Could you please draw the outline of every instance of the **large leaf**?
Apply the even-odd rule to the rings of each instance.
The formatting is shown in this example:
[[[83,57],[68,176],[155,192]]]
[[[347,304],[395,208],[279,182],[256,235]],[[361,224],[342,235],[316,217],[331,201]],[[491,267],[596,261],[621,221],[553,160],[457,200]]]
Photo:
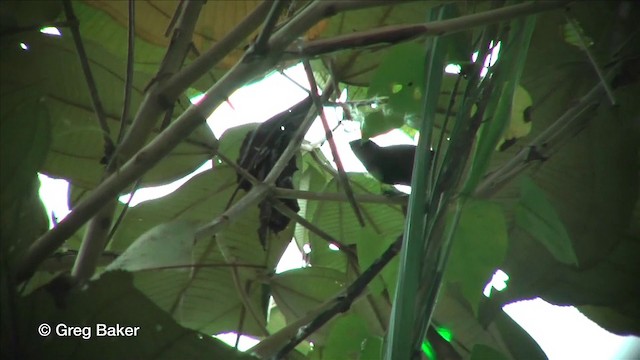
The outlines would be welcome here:
[[[430,1],[428,2],[414,2],[396,3],[391,5],[353,11],[345,12],[331,18],[328,23],[326,31],[322,33],[321,37],[330,37],[336,35],[368,30],[387,25],[417,23],[426,22],[429,9],[444,3],[439,1]],[[332,56],[334,72],[339,75],[339,80],[354,85],[368,85],[374,71],[386,55],[386,45],[372,47],[367,49],[347,50]],[[473,3],[472,7],[477,6]]]
[[[41,168],[48,153],[51,140],[51,127],[49,114],[40,95],[32,86],[8,94],[3,85],[0,101],[0,180],[2,191],[0,201],[2,212],[0,216],[1,230],[1,240],[0,247],[4,261],[8,261],[11,265],[34,240],[48,229],[48,218],[38,194],[39,181],[36,174]]]
[[[179,235],[171,239],[159,238],[163,241],[185,241],[176,249],[189,252],[188,263],[177,264],[185,257],[167,253],[169,263],[159,264],[160,259],[147,258],[157,264],[156,269],[169,268],[165,270],[135,272],[135,284],[159,306],[173,315],[182,325],[208,333],[237,331],[257,336],[265,335],[261,323],[266,323],[266,302],[270,291],[262,287],[262,278],[274,271],[278,261],[292,237],[293,225],[276,235],[270,234],[267,251],[263,250],[258,240],[258,209],[256,205],[250,207],[232,224],[212,239],[201,239],[192,247],[189,242],[191,227],[180,227]],[[130,246],[129,251],[140,254],[153,251],[154,247],[131,245],[135,239],[152,227],[171,221],[186,222],[201,225],[212,220],[224,211],[235,187],[235,171],[228,166],[218,166],[193,178],[177,191],[163,198],[143,203],[129,210],[109,249],[120,252]],[[163,253],[167,250],[158,245],[155,249]],[[251,312],[245,308],[245,300],[250,304]],[[235,199],[241,198],[245,192],[241,191]]]
[[[53,137],[52,146],[43,171],[54,177],[64,178],[84,189],[92,189],[101,180],[104,170],[101,160],[104,155],[103,133],[96,118],[85,79],[82,72],[70,32],[63,29],[61,38],[37,33],[26,33],[1,38],[5,50],[0,55],[0,78],[3,84],[4,92],[9,93],[25,86],[31,86],[44,95],[46,105],[51,115]],[[85,46],[99,95],[104,108],[107,124],[113,140],[118,134],[123,103],[124,76],[125,62],[106,52],[101,46],[86,40]],[[213,147],[213,136],[207,125],[202,125],[167,157],[145,175],[143,184],[159,184],[185,176],[209,158]],[[135,72],[131,99],[132,109],[131,118],[140,103],[145,86],[152,77],[148,74]],[[175,107],[174,116],[182,112],[187,104],[179,104]],[[21,42],[29,47],[24,51],[17,45]],[[160,130],[155,127],[154,134]]]
[[[426,56],[423,44],[411,42],[394,46],[389,49],[371,78],[367,93],[368,98],[381,98],[386,99],[379,110],[365,110],[365,117],[361,127],[363,139],[384,133],[394,128],[398,128],[406,124],[414,128],[419,128],[423,105],[420,100],[424,93],[425,74],[424,67]],[[434,131],[434,138],[438,138],[443,129],[445,117],[451,96],[456,89],[457,75],[445,74],[443,69],[438,69],[443,72],[442,86],[438,100]],[[450,116],[454,116],[458,107],[453,107]],[[462,96],[458,89],[454,96]],[[449,124],[445,132],[450,130],[452,124]]]
[[[603,310],[594,319],[601,325],[618,332],[637,332],[639,315],[633,305],[639,297],[636,284],[640,271],[635,260],[627,254],[637,247],[637,235],[629,237],[628,231],[633,207],[638,198],[638,149],[637,106],[635,98],[639,88],[637,77],[627,76],[623,87],[614,90],[614,95],[618,103],[616,108],[610,108],[604,94],[597,109],[590,111],[587,124],[576,128],[573,134],[551,158],[531,168],[529,175],[548,200],[567,232],[579,267],[565,265],[556,259],[557,251],[553,254],[527,231],[514,222],[514,209],[520,194],[515,181],[505,187],[494,197],[505,206],[510,228],[508,254],[501,268],[511,276],[510,284],[506,291],[496,294],[496,301],[503,303],[539,296],[555,304],[598,307]],[[533,127],[530,135],[505,152],[496,154],[492,170],[496,170],[504,160],[526,146],[527,140],[539,134],[599,82],[592,65],[584,52],[567,42],[558,31],[567,20],[561,13],[550,13],[539,17],[521,82],[533,98]],[[591,51],[601,57],[597,63],[607,63],[613,44],[634,44],[623,51],[636,56],[640,51],[637,42],[626,42],[636,24],[620,14],[616,3],[593,3],[597,8],[576,4],[572,10],[587,35],[596,41]],[[637,6],[628,10],[637,13]],[[563,261],[571,260],[565,256]]]
[[[184,2],[177,0],[151,0],[136,3],[136,53],[135,64],[136,68],[155,73],[170,42],[171,35]],[[240,22],[259,8],[261,16],[266,16],[270,6],[258,0],[249,0],[245,1],[208,1],[202,7],[194,31],[192,41],[192,48],[187,55],[184,63],[188,64],[201,54],[212,48],[231,33]],[[122,45],[127,36],[126,28],[128,24],[128,7],[126,2],[107,2],[92,0],[73,2],[76,14],[83,28],[83,35],[92,40],[103,44],[109,51],[122,59],[126,58],[126,47]],[[192,86],[201,91],[209,88],[240,60],[250,44],[255,40],[261,24],[262,19],[259,14],[250,25],[256,29],[227,54],[211,69]],[[291,18],[291,16],[306,6],[308,2],[297,2],[288,7],[287,14],[280,17],[278,28]],[[305,38],[314,39],[324,32],[327,21],[321,21],[307,31]]]
[[[350,205],[345,202],[327,202],[318,203],[311,217],[313,223],[318,226],[335,239],[346,245],[356,244],[359,256],[362,251],[367,251],[367,247],[371,246],[373,250],[365,255],[360,261],[360,268],[368,266],[381,253],[375,249],[386,248],[401,233],[404,222],[404,217],[399,207],[385,204],[363,204],[359,205],[365,219],[366,227],[361,227]],[[311,246],[310,261],[312,265],[331,267],[343,271],[347,271],[345,260],[340,252],[330,250],[328,242],[311,232],[310,236]],[[376,193],[379,189],[379,183],[371,178],[367,178],[361,174],[353,174],[350,178],[352,182],[353,191],[357,194]],[[343,192],[336,179],[332,179],[326,186],[324,191]]]
[[[172,222],[158,225],[144,234],[133,243],[128,249],[106,268],[109,271],[117,269],[131,271],[155,269],[165,267],[185,266],[191,263],[191,254],[195,240],[195,228],[192,224],[185,222]]]
[[[521,183],[522,192],[521,199],[516,208],[516,224],[526,231],[543,244],[554,256],[558,260],[564,263],[572,265],[578,265],[576,256],[573,250],[571,241],[564,226],[553,207],[547,199],[543,191],[541,191],[531,179],[527,177],[523,177]]]
[[[502,210],[499,205],[488,201],[470,201],[464,206],[453,240],[453,245],[445,277],[448,282],[459,285],[462,293],[475,311],[482,298],[482,290],[505,256],[507,243],[507,229]]]
[[[346,275],[342,272],[330,268],[314,267],[305,268],[290,270],[273,276],[270,280],[270,284],[275,302],[289,323],[315,309],[328,300],[336,296],[339,292],[343,290],[346,282]],[[322,343],[325,339],[326,331],[321,331],[313,334],[311,338],[314,342],[318,341]]]
[[[3,1],[0,5],[0,31],[3,36],[8,33],[18,32],[27,28],[44,24],[48,22],[52,22],[62,11],[62,2],[53,2],[45,0],[39,0],[28,2],[14,0],[12,1]]]
[[[144,359],[172,359],[179,358],[202,359],[251,359],[252,357],[238,352],[207,334],[200,333],[180,326],[132,285],[131,275],[124,272],[114,272],[103,275],[99,280],[91,282],[82,289],[75,290],[63,297],[53,292],[54,286],[39,289],[18,302],[12,313],[15,318],[12,334],[17,341],[12,343],[15,347],[11,349],[3,349],[3,353],[11,351],[20,358],[44,358],[52,354],[69,359],[85,359],[89,357],[97,359],[131,358]],[[126,337],[98,336],[98,324],[114,327],[118,325],[124,327],[131,327],[130,333],[137,335]],[[85,329],[78,335],[65,337],[60,335],[67,326],[76,326]],[[48,324],[52,329],[51,335],[45,337],[39,336],[36,330],[40,324]],[[3,330],[3,338],[9,334]]]

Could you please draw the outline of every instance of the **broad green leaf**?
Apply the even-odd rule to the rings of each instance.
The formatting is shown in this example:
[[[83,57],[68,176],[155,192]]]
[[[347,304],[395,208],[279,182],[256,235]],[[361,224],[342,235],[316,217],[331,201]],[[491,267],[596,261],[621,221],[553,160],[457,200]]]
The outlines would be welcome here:
[[[161,61],[171,39],[171,26],[174,15],[182,2],[176,0],[155,0],[136,4],[136,67],[153,71]],[[109,51],[124,59],[126,55],[126,34],[126,29],[128,18],[128,9],[127,2],[107,2],[90,0],[82,4],[74,4],[81,24],[86,29],[87,35],[93,41],[105,44]],[[188,63],[220,41],[241,21],[261,3],[256,0],[238,2],[222,1],[207,2],[201,9],[192,39],[195,51],[188,51],[186,62]],[[206,90],[241,58],[248,42],[242,41],[223,58],[212,71],[195,84],[200,91]],[[255,24],[256,30],[249,38],[255,38],[260,24]]]
[[[39,93],[31,86],[8,94],[3,83],[0,99],[0,180],[2,191],[0,202],[2,209],[0,217],[2,242],[1,247],[3,260],[8,262],[12,266],[35,239],[48,229],[48,217],[38,194],[39,184],[37,173],[41,168],[49,151],[51,140],[51,128],[49,114]]]
[[[578,266],[578,260],[574,251],[571,240],[560,218],[552,204],[548,200],[546,195],[535,183],[530,177],[523,176],[520,183],[521,189],[521,198],[515,210],[515,216],[516,224],[526,231],[545,246],[558,261],[566,264]]]
[[[403,113],[386,113],[381,110],[367,113],[361,125],[362,138],[367,139],[386,132],[392,129],[402,127],[405,122]]]
[[[84,288],[72,291],[66,295],[50,291],[56,287],[41,288],[16,302],[14,327],[11,332],[21,340],[14,349],[20,352],[26,358],[43,358],[55,353],[62,358],[73,359],[84,359],[88,358],[101,359],[127,358],[146,359],[174,359],[179,358],[202,359],[251,359],[251,356],[236,351],[230,347],[206,334],[187,329],[178,325],[171,317],[153,303],[132,285],[132,275],[119,271],[105,274],[99,279],[88,283]],[[98,337],[96,329],[98,324],[138,327],[137,336],[116,338]],[[88,327],[89,340],[79,336],[61,337],[55,334],[57,324],[72,326]],[[52,326],[53,333],[48,337],[39,336],[36,330],[42,322]]]
[[[523,138],[531,132],[532,126],[532,120],[529,116],[529,113],[533,104],[531,97],[525,88],[519,85],[515,89],[513,96],[513,101],[508,125],[496,147],[497,151],[506,140]]]
[[[363,345],[369,337],[370,332],[365,321],[354,314],[349,314],[338,317],[332,325],[323,348],[323,359],[359,359]]]
[[[196,242],[191,260],[182,266],[169,270],[136,272],[134,280],[137,287],[164,310],[169,312],[181,325],[211,334],[241,330],[245,335],[264,336],[260,322],[266,323],[266,310],[263,302],[270,290],[263,288],[263,279],[274,270],[281,256],[293,236],[293,225],[278,234],[271,234],[268,239],[268,248],[265,253],[257,238],[258,218],[258,204],[248,207],[242,215],[212,239],[202,239]],[[236,186],[236,172],[228,166],[217,166],[211,170],[203,172],[190,180],[174,193],[160,199],[145,202],[129,210],[109,248],[113,251],[122,252],[140,235],[159,224],[176,221],[184,221],[200,225],[212,221],[224,211]],[[244,289],[253,312],[248,312],[244,307],[243,296],[238,289]],[[236,201],[245,195],[243,190],[236,195]],[[259,319],[245,314],[254,313]]]
[[[359,205],[365,219],[366,227],[361,227],[350,205],[346,202],[326,201],[318,203],[311,217],[313,223],[318,226],[335,239],[346,245],[356,244],[359,252],[362,247],[373,246],[371,254],[365,254],[365,260],[360,260],[360,268],[366,268],[380,253],[375,250],[379,247],[386,248],[401,233],[404,222],[404,217],[399,207],[385,204],[364,204]],[[322,239],[314,233],[310,233],[311,246],[310,261],[313,266],[322,266],[335,268],[342,271],[347,271],[345,256],[338,251],[331,250],[326,240]],[[354,194],[376,193],[379,188],[378,182],[361,174],[350,175]],[[324,191],[337,192],[343,192],[336,179],[332,179],[327,185]],[[372,245],[374,241],[381,245]],[[377,287],[376,291],[383,290]]]
[[[640,272],[637,259],[637,240],[628,239],[634,204],[638,201],[638,160],[637,95],[640,88],[637,79],[624,69],[613,83],[617,106],[612,107],[606,101],[588,110],[547,161],[531,163],[529,175],[546,195],[565,227],[581,268],[561,263],[538,241],[519,227],[511,227],[509,254],[500,268],[510,274],[510,286],[504,291],[494,294],[502,304],[538,296],[554,304],[564,305],[595,304],[608,310],[593,316],[599,325],[613,332],[638,334],[640,316],[635,305],[640,295],[630,284],[635,284]],[[567,19],[562,12],[551,12],[539,17],[521,82],[533,98],[535,119],[530,137],[537,136],[600,82],[584,52],[564,41],[561,30]],[[571,12],[589,35],[597,40],[590,50],[606,63],[613,47],[628,55],[639,51],[639,43],[632,41],[636,22],[620,20],[617,5],[609,2],[577,3]],[[514,213],[509,213],[518,200],[518,181],[505,185],[494,197],[507,207],[508,218],[514,220]],[[495,153],[496,160],[512,156],[524,147],[526,143],[502,153]],[[610,36],[613,18],[623,37],[614,41]],[[491,171],[500,168],[497,161]]]
[[[285,317],[277,306],[270,307],[268,319],[267,328],[270,334],[273,334],[285,327],[287,324]],[[297,347],[296,345],[296,350],[306,355],[311,351],[311,346],[309,342],[303,340]]]
[[[459,285],[464,296],[471,305],[474,312],[477,312],[478,306],[483,296],[482,292],[484,287],[502,261],[506,253],[507,241],[507,228],[503,212],[500,206],[489,201],[477,200],[470,200],[464,207],[452,241],[454,242],[445,276],[447,281]]]
[[[5,32],[10,33],[13,31],[18,31],[22,28],[41,25],[46,23],[53,22],[63,9],[62,3],[58,2],[53,2],[45,0],[37,0],[28,2],[18,1],[7,1],[3,2],[0,11],[2,15],[0,18],[0,29],[2,29],[3,37]]]
[[[503,335],[497,332],[490,326],[488,327],[480,323],[465,295],[461,294],[460,287],[445,283],[441,288],[437,305],[434,312],[433,319],[433,324],[437,325],[437,328],[444,328],[448,330],[450,339],[453,344],[458,344],[461,346],[455,346],[457,351],[461,354],[463,358],[469,358],[471,351],[475,344],[484,344],[493,348],[505,354],[508,354],[511,359],[515,357],[503,339]]]
[[[0,105],[0,148],[1,164],[0,182],[3,190],[2,195],[2,207],[8,206],[18,200],[24,192],[30,191],[31,182],[36,176],[37,171],[41,168],[48,153],[51,140],[51,130],[50,117],[46,107],[45,101],[40,93],[33,87],[9,90],[9,84],[3,84]]]
[[[250,123],[227,129],[223,134],[220,139],[218,151],[228,158],[234,161],[237,161],[242,143],[249,132],[254,130],[258,127],[259,123]]]
[[[493,348],[489,346],[482,344],[477,344],[473,347],[470,359],[473,360],[506,360],[508,359],[505,355]]]
[[[408,43],[392,47],[374,74],[368,92],[368,98],[381,97],[388,98],[385,113],[380,111],[371,113],[365,118],[363,126],[363,136],[368,137],[374,136],[403,125],[407,116],[418,116],[421,112],[421,104],[420,100],[423,96],[425,52],[423,46],[413,43]],[[373,124],[368,124],[369,120]]]
[[[537,359],[544,360],[548,358],[545,353],[534,339],[517,323],[501,309],[495,320],[495,324],[500,334],[503,341],[515,359],[522,359],[524,358],[532,360]]]
[[[622,336],[627,336],[630,334],[640,334],[640,323],[637,319],[617,311],[610,307],[589,305],[585,306],[581,306],[577,307],[580,312],[603,328],[612,333]]]
[[[94,113],[92,102],[85,77],[81,69],[71,34],[64,28],[60,38],[38,33],[24,33],[6,37],[7,44],[14,44],[0,53],[0,76],[3,86],[3,93],[7,94],[29,85],[42,94],[51,117],[52,137],[51,150],[42,171],[50,176],[69,180],[73,185],[86,189],[92,189],[102,180],[105,165],[101,163],[104,153],[104,134]],[[123,98],[125,62],[106,51],[100,44],[84,40],[84,45],[104,111],[111,138],[116,139],[120,126]],[[160,184],[175,180],[188,174],[210,158],[216,142],[209,128],[203,124],[144,176],[143,185]],[[146,86],[152,78],[151,74],[135,72],[132,85],[130,121],[134,116],[141,101]],[[188,101],[175,103],[173,118],[177,117],[189,105]],[[160,131],[159,122],[149,136],[154,137]],[[23,50],[17,45],[21,42],[26,43],[29,49]]]
[[[328,38],[338,35],[348,34],[359,31],[366,31],[389,25],[417,23],[424,23],[427,19],[428,11],[435,6],[441,5],[444,1],[420,1],[416,2],[390,2],[385,5],[343,12],[330,17],[326,30],[321,34],[321,38]],[[364,86],[371,84],[372,78],[381,61],[387,57],[392,48],[384,44],[368,48],[347,49],[333,54],[331,63],[334,74],[340,74],[339,80],[349,85]]]
[[[594,45],[593,41],[590,37],[586,35],[584,29],[580,26],[579,22],[569,17],[567,23],[562,27],[564,39],[568,44],[575,46],[581,49],[581,50],[585,50],[585,47],[588,48]]]
[[[270,281],[273,296],[276,303],[289,322],[294,320],[310,311],[314,309],[327,300],[335,296],[344,289],[346,281],[346,274],[333,269],[317,267],[307,267],[303,268],[290,270],[273,276]]]
[[[159,269],[167,267],[184,266],[191,263],[192,252],[195,240],[195,234],[196,228],[193,224],[182,221],[176,221],[169,223],[161,224],[149,230],[136,240],[117,259],[106,268],[107,271],[120,270],[135,271]]]
[[[298,184],[296,188],[303,191],[320,192],[324,190],[327,182],[327,174],[323,172],[315,161],[308,154],[302,155],[302,167],[304,170],[296,172],[297,178],[294,174],[294,184]],[[296,222],[294,236],[299,248],[303,248],[304,244],[310,244],[310,230]],[[299,215],[306,219],[310,218],[318,204],[318,201],[311,201],[304,199],[298,199],[298,203],[300,207]]]
[[[365,338],[361,345],[361,349],[360,354],[358,359],[363,360],[373,360],[382,359],[383,353],[383,338],[379,337],[370,336]]]
[[[223,212],[235,188],[236,174],[234,170],[226,166],[218,166],[210,170],[198,174],[174,192],[162,198],[144,202],[128,210],[124,220],[116,232],[112,241],[109,246],[110,250],[122,252],[136,239],[150,229],[163,223],[178,220],[183,220],[203,223],[212,219]],[[236,201],[243,195],[239,193],[236,197]]]
[[[515,92],[523,72],[532,35],[535,28],[536,16],[530,16],[525,19],[517,19],[512,22],[512,28],[508,43],[503,45],[504,50],[495,66],[498,68],[493,90],[499,97],[493,96],[489,101],[484,117],[490,120],[484,123],[479,130],[478,143],[474,154],[471,168],[463,189],[463,193],[472,193],[487,170],[490,160],[497,145],[506,130],[511,119]]]

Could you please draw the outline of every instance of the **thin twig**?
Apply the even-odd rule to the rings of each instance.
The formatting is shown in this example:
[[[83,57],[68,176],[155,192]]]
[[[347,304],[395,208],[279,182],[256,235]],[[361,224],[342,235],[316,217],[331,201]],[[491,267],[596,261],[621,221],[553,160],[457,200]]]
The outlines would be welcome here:
[[[486,198],[490,197],[494,194],[505,184],[531,165],[533,161],[528,161],[532,151],[538,152],[542,157],[547,158],[554,147],[565,143],[566,137],[573,133],[568,131],[579,119],[586,115],[592,114],[594,108],[599,102],[599,98],[604,90],[601,81],[585,95],[580,100],[576,105],[569,109],[556,120],[553,124],[548,127],[506,163],[493,173],[487,175],[478,186],[473,195],[480,198]],[[612,79],[615,69],[605,76],[605,79]]]
[[[230,53],[234,50],[248,37],[257,29],[262,21],[268,13],[271,5],[270,1],[263,1],[222,39],[216,43],[199,57],[183,68],[175,75],[160,87],[159,94],[168,100],[175,99],[192,84],[213,68]]]
[[[280,16],[287,2],[283,0],[275,0],[272,4],[270,11],[264,22],[263,28],[257,38],[252,50],[255,54],[260,55],[264,54],[267,50],[267,46],[269,39]]]
[[[279,212],[288,217],[292,220],[297,222],[326,241],[330,244],[334,244],[339,250],[343,252],[348,256],[354,258],[356,255],[353,250],[321,229],[304,218],[289,208],[283,203],[277,199],[272,199],[272,204]]]
[[[609,99],[610,103],[614,106],[616,105],[616,101],[611,88],[605,78],[601,68],[596,61],[585,40],[582,32],[574,19],[568,16],[565,11],[564,15],[567,21],[572,28],[579,40],[581,49],[585,52],[594,70],[599,78],[604,89]]]
[[[96,117],[101,129],[104,143],[104,154],[105,159],[109,159],[115,148],[114,144],[111,138],[110,131],[107,122],[104,108],[99,95],[96,83],[91,70],[88,57],[83,43],[79,28],[79,22],[75,15],[72,4],[70,0],[64,0],[63,4],[66,18],[71,30],[73,39],[78,55],[80,63],[87,85]]]
[[[309,62],[307,59],[303,59],[303,63],[310,85],[310,93],[320,116],[323,127],[325,131],[325,136],[329,142],[331,151],[338,170],[338,180],[344,189],[350,204],[361,226],[365,227],[365,222],[361,212],[353,196],[353,190],[352,190],[342,163],[330,128],[323,109],[322,102],[318,93],[314,75]],[[335,81],[330,84],[334,87],[336,83]]]
[[[127,54],[126,73],[124,91],[124,96],[122,114],[120,121],[120,127],[117,139],[117,143],[121,142],[125,133],[126,125],[129,115],[131,100],[131,95],[133,83],[133,77],[134,67],[133,67],[135,51],[135,0],[129,0],[128,7],[129,12],[128,23]]]
[[[133,199],[135,194],[139,188],[143,178],[139,178],[134,184],[130,193],[130,195],[127,201],[124,205],[124,207],[113,224],[107,237],[107,245],[111,241],[117,230],[124,219],[126,214],[130,208],[130,204]]]
[[[352,303],[361,295],[368,285],[380,272],[398,253],[402,245],[402,236],[400,236],[385,250],[381,256],[377,259],[342,293],[334,298],[332,306],[315,317],[310,323],[305,326],[300,328],[296,335],[282,348],[278,352],[272,359],[276,360],[284,358],[286,354],[292,350],[301,342],[324,325],[335,316],[340,313],[344,313],[350,309]]]
[[[300,199],[324,201],[338,201],[345,202],[349,201],[345,193],[329,192],[316,192],[293,189],[279,188],[280,187],[274,189],[273,197],[287,199]],[[398,196],[392,197],[373,194],[354,194],[354,198],[357,202],[394,205],[402,205],[406,204],[408,200],[408,196]]]

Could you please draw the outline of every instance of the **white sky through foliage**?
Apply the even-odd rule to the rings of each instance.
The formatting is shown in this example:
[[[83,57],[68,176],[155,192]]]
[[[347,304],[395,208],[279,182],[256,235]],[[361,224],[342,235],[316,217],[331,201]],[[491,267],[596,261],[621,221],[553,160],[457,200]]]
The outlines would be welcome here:
[[[591,321],[574,308],[553,306],[540,299],[524,301],[508,305],[504,308],[507,313],[537,340],[550,359],[624,359],[631,358],[632,345],[640,349],[640,339],[636,337],[622,337],[609,333]],[[300,87],[281,75],[275,74],[235,92],[230,98],[228,103],[224,103],[209,117],[209,123],[216,137],[220,138],[225,129],[247,123],[264,121],[302,100],[307,95]],[[63,180],[56,180],[40,175],[41,185],[40,193],[49,214],[54,214],[58,221],[68,213],[67,200],[68,184]],[[358,125],[343,121],[344,126],[340,126],[333,135],[346,171],[362,172],[366,170],[349,148],[348,142],[360,137]],[[138,190],[131,204],[136,205],[144,200],[164,196],[174,191],[196,174],[194,173],[183,179],[168,185]],[[302,256],[296,246],[292,244],[287,250],[277,270],[279,272],[303,266]],[[402,143],[414,143],[413,139],[397,130],[374,139],[381,146]],[[317,143],[323,140],[324,132],[318,118],[305,138],[312,143]],[[286,70],[286,73],[300,83],[308,86],[302,65]],[[332,129],[337,125],[340,112],[332,108],[325,108]],[[235,343],[235,335],[229,334],[220,337],[232,345]],[[326,141],[322,147],[327,159],[332,160]],[[195,173],[206,170],[211,166],[209,161]],[[250,347],[251,343],[247,345],[241,340],[240,349]],[[123,196],[120,201],[126,202],[128,196]]]

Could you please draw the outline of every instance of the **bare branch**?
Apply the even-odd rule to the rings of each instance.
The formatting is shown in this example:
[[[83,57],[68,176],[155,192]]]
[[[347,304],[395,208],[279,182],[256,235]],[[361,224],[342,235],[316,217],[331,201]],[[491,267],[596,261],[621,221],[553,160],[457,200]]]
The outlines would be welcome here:
[[[337,150],[337,147],[333,138],[333,134],[329,126],[323,109],[322,102],[319,97],[317,90],[317,86],[310,63],[307,59],[303,59],[303,63],[310,85],[310,93],[312,98],[319,113],[323,127],[325,132],[325,136],[329,142],[331,151],[338,170],[338,178],[339,182],[343,187],[351,206],[355,213],[360,225],[364,228],[365,222],[361,212],[354,198],[353,191],[351,187]],[[332,75],[332,80],[331,84],[334,88],[338,83]],[[335,92],[339,90],[339,88],[335,88]]]
[[[256,30],[261,22],[268,13],[270,8],[271,2],[265,0],[253,10],[253,12],[243,19],[233,30],[194,61],[182,69],[162,85],[159,91],[160,96],[170,101],[177,98],[180,94],[222,60],[252,33]]]
[[[98,91],[97,86],[90,67],[88,58],[81,36],[79,28],[79,23],[76,17],[70,0],[65,0],[63,3],[66,18],[71,30],[73,39],[78,55],[80,63],[87,85],[94,110],[96,117],[101,128],[104,142],[104,154],[105,159],[109,159],[115,148],[114,144],[111,138],[110,130],[107,123],[105,112]]]
[[[364,291],[368,285],[379,273],[398,253],[402,245],[402,236],[400,236],[389,246],[381,256],[377,259],[342,293],[337,296],[333,299],[333,305],[321,313],[305,326],[300,328],[294,337],[282,348],[278,352],[272,359],[275,360],[284,358],[286,354],[292,350],[301,342],[324,325],[336,315],[348,311],[352,304]]]
[[[289,198],[313,200],[324,201],[340,201],[344,202],[348,201],[346,194],[342,193],[324,192],[315,192],[292,189],[280,188],[275,188],[273,196],[279,198]],[[369,194],[354,194],[354,198],[357,202],[396,205],[405,205],[408,201],[407,196],[390,197],[381,195]]]
[[[353,250],[321,229],[305,219],[289,208],[283,203],[277,199],[273,199],[272,202],[273,206],[280,212],[292,220],[297,222],[326,241],[330,244],[333,244],[339,248],[343,252],[348,256],[354,258],[356,254],[355,254]]]
[[[267,44],[270,37],[279,18],[282,11],[286,4],[286,0],[274,0],[272,6],[268,15],[264,23],[264,25],[251,51],[256,54],[260,55],[265,53],[267,50]]]
[[[125,131],[129,115],[131,100],[131,95],[133,83],[133,77],[134,69],[133,67],[135,51],[135,4],[134,0],[129,0],[128,7],[129,7],[128,24],[127,52],[126,75],[125,79],[124,96],[122,113],[120,121],[120,127],[117,139],[117,144],[122,141]]]
[[[484,198],[490,197],[509,181],[526,169],[532,164],[531,158],[533,150],[544,159],[549,157],[550,153],[566,142],[564,140],[573,133],[571,130],[580,119],[587,115],[593,114],[591,110],[600,103],[600,98],[604,90],[602,81],[584,95],[576,105],[569,109],[518,153],[505,164],[493,173],[487,175],[474,192],[474,196]],[[615,68],[604,79],[611,79],[616,72]]]
[[[375,45],[384,44],[390,45],[412,40],[419,37],[432,36],[439,36],[454,33],[476,27],[512,19],[518,17],[556,9],[567,5],[570,1],[543,1],[539,2],[530,2],[514,5],[470,15],[463,16],[453,19],[413,24],[387,26],[371,30],[351,33],[330,38],[311,41],[303,44],[301,51],[303,55],[311,57],[347,49],[353,49]],[[296,48],[290,48],[287,52],[286,58],[299,58],[300,51]]]
[[[565,18],[572,28],[579,40],[581,49],[585,52],[594,70],[599,78],[610,101],[612,105],[616,105],[616,101],[611,88],[606,80],[600,67],[589,48],[579,27],[574,19],[569,17],[565,12]]]

